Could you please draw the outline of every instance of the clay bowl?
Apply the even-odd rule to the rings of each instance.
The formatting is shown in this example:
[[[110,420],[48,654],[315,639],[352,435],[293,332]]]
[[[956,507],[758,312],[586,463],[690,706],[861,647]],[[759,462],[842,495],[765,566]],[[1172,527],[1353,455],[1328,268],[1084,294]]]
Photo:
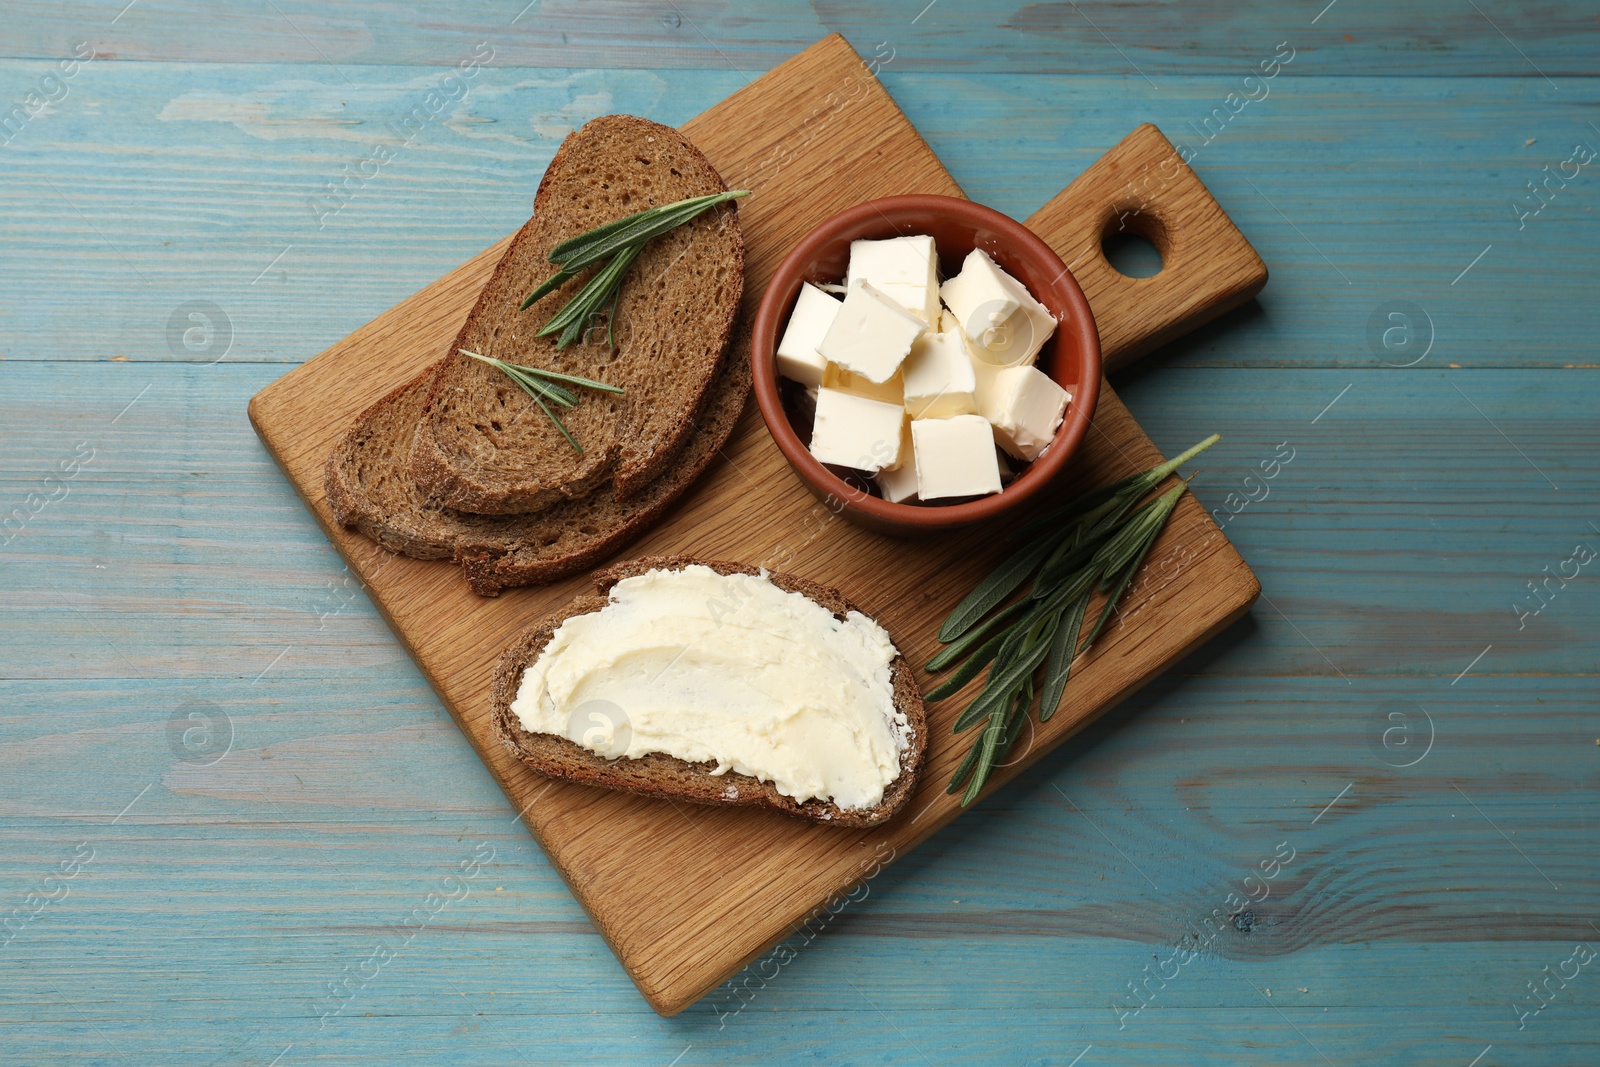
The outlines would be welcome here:
[[[834,215],[807,234],[779,265],[762,298],[753,326],[752,348],[754,392],[765,423],[776,444],[812,492],[845,517],[868,528],[899,535],[925,535],[993,520],[1018,508],[1046,488],[1070,463],[1091,423],[1101,379],[1101,358],[1096,326],[1081,288],[1057,254],[1031,231],[1008,216],[968,200],[936,195],[903,195],[865,202]],[[891,503],[835,473],[814,457],[791,424],[777,376],[775,350],[803,283],[838,283],[845,277],[851,240],[931,234],[939,254],[941,279],[954,275],[971,249],[982,248],[1003,269],[1019,280],[1058,319],[1058,329],[1041,350],[1036,364],[1072,395],[1064,420],[1047,450],[998,494],[952,503]]]

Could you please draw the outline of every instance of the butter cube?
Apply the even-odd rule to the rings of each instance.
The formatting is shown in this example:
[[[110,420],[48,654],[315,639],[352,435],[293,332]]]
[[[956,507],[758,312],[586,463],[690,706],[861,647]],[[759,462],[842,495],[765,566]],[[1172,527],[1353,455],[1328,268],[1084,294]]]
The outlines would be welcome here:
[[[946,311],[942,322],[948,325],[947,333],[951,333],[961,340],[974,376],[974,400],[976,413],[981,414],[991,406],[996,376],[1005,367],[993,361],[993,357],[970,339],[959,328],[953,315]]]
[[[1047,308],[1036,300],[1019,281],[1005,272],[982,249],[974,249],[965,260],[960,274],[946,281],[940,291],[941,296],[962,326],[964,332],[973,343],[979,359],[1001,366],[1015,366],[1032,363],[1043,345],[1053,334],[1058,324]]]
[[[846,281],[847,289],[860,281],[868,282],[930,324],[936,322],[939,310],[938,267],[934,242],[931,236],[907,236],[881,240],[852,240]]]
[[[1003,324],[1020,306],[1008,283],[1011,279],[999,268],[987,254],[975,249],[963,263],[962,272],[944,283],[940,295],[968,336],[981,344],[986,333]]]
[[[823,358],[880,385],[894,375],[910,350],[912,343],[927,327],[925,322],[884,294],[871,283],[863,281],[851,285],[843,303],[817,349]]]
[[[903,368],[903,401],[912,419],[947,417],[977,412],[975,397],[976,377],[964,338],[958,332],[925,334],[915,342]]]
[[[826,361],[816,350],[840,308],[841,302],[810,283],[802,283],[802,287],[776,352],[777,371],[782,376],[812,387],[821,384]]]
[[[918,499],[918,479],[914,464],[907,463],[895,469],[881,471],[875,476],[884,500],[891,503],[907,503]]]
[[[994,406],[995,383],[999,372],[1005,368],[992,362],[969,342],[968,349],[969,362],[974,372],[974,397],[977,413],[982,414]]]
[[[914,448],[910,428],[910,420],[904,420],[902,428],[902,437],[899,455],[896,464],[878,471],[876,480],[884,499],[892,503],[901,503],[916,499],[918,492],[918,480],[913,456]]]
[[[900,405],[886,403],[824,386],[818,390],[810,451],[821,462],[845,466],[869,472],[876,472],[899,461],[904,410]]]
[[[923,500],[991,494],[1001,490],[999,464],[989,423],[980,415],[964,414],[945,419],[920,419],[911,421],[911,431],[919,497]]]
[[[882,402],[900,405],[904,403],[903,373],[898,371],[883,383],[875,383],[860,375],[854,374],[831,362],[826,364],[821,385],[826,387],[852,393]]]
[[[1011,456],[1030,461],[1036,459],[1052,439],[1062,420],[1071,395],[1034,366],[1019,366],[999,369],[985,386],[979,412],[993,427],[994,440]]]

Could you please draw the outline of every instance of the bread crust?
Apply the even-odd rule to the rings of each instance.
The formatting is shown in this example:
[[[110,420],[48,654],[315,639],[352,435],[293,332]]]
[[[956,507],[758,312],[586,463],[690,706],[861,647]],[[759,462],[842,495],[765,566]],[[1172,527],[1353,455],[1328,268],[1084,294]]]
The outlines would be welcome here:
[[[593,120],[563,141],[540,182],[533,217],[516,233],[432,380],[410,453],[413,475],[422,492],[449,508],[476,514],[533,514],[608,486],[620,501],[635,496],[666,472],[687,445],[712,393],[718,363],[704,355],[723,351],[735,325],[742,294],[744,247],[734,205],[725,203],[651,243],[630,270],[620,295],[624,326],[636,320],[653,328],[630,333],[616,359],[594,364],[595,348],[580,344],[559,352],[551,339],[531,335],[587,282],[587,272],[523,312],[514,309],[525,287],[517,279],[534,267],[542,278],[554,269],[546,260],[549,247],[573,234],[552,191],[577,173],[585,179],[597,144],[670,147],[691,175],[672,170],[680,190],[724,191],[727,187],[703,154],[676,130],[634,116],[612,115]],[[575,430],[585,451],[577,455],[537,409],[495,371],[457,353],[463,348],[610,381],[638,394],[640,389],[629,373],[679,355],[646,384],[671,382],[670,398],[605,394],[580,388],[581,406],[567,412],[563,421],[580,420]],[[724,281],[690,303],[707,307],[705,324],[652,320],[655,281],[665,294],[667,274],[697,241],[720,241],[717,269]],[[513,472],[471,462],[456,453],[471,443],[490,446],[490,454],[537,453],[553,468],[552,473]],[[476,420],[475,438],[452,434],[456,449],[445,446],[443,423],[468,416],[491,423],[492,432]],[[498,446],[513,431],[524,438],[515,448]],[[634,441],[627,427],[651,430]],[[524,340],[500,342],[502,330]],[[679,282],[706,286],[699,276]],[[612,218],[635,211],[617,206]]]
[[[526,731],[511,709],[524,673],[565,619],[600,610],[609,602],[610,588],[623,579],[655,569],[678,569],[698,563],[723,574],[759,574],[761,569],[753,565],[678,555],[641,556],[592,573],[598,595],[583,595],[519,633],[497,662],[491,684],[494,732],[510,753],[538,773],[551,777],[646,795],[704,804],[767,807],[795,817],[837,826],[864,828],[885,823],[904,807],[920,777],[927,747],[927,721],[923,700],[909,663],[898,653],[890,665],[895,706],[907,716],[909,744],[901,756],[901,773],[889,784],[880,803],[871,809],[851,810],[817,799],[799,802],[779,792],[774,785],[735,771],[713,776],[714,763],[690,763],[662,753],[650,753],[634,759],[606,759],[563,737]],[[856,608],[841,592],[793,575],[773,573],[767,577],[781,589],[804,595],[841,618]]]
[[[414,425],[414,417],[408,418],[408,407],[421,407],[414,399],[431,381],[433,366],[394,389],[363,411],[326,459],[324,474],[325,492],[334,518],[341,526],[352,527],[387,550],[425,560],[450,558],[453,553],[453,538],[445,542],[415,522],[405,513],[396,514],[394,509],[379,506],[361,480],[368,451],[378,451],[389,444],[390,421]]]
[[[336,522],[359,531],[388,550],[421,559],[455,559],[474,593],[488,597],[517,586],[548,584],[591,567],[625,548],[664,516],[712,464],[738,424],[751,388],[747,330],[741,330],[740,339],[724,353],[709,404],[687,447],[658,479],[630,501],[618,502],[608,488],[534,516],[483,516],[457,512],[427,499],[413,483],[407,457],[419,410],[435,369],[431,367],[366,408],[331,452],[325,466],[325,488]],[[362,484],[362,468],[376,462],[396,483],[388,500]]]
[[[568,522],[562,541],[551,547],[507,531],[468,526],[455,541],[454,557],[475,594],[493,597],[506,588],[548,584],[595,565],[623,550],[663,517],[668,510],[709,468],[737,427],[751,388],[748,331],[741,330],[741,339],[729,348],[717,385],[699,425],[675,463],[653,483],[628,501],[617,501],[607,487],[597,491],[590,506],[565,505],[539,517],[548,521],[578,511],[608,516],[609,521],[593,534],[582,534],[582,522]]]

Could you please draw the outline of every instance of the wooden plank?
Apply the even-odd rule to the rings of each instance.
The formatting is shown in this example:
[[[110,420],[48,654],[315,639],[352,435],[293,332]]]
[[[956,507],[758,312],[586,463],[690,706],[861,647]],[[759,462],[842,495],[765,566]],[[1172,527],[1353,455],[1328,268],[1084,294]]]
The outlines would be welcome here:
[[[330,1055],[445,1042],[466,1060],[521,1043],[537,1061],[589,1046],[628,1060],[667,1062],[691,1042],[732,1056],[796,1041],[802,1049],[900,1048],[881,1036],[890,1018],[931,1055],[1002,1046],[1044,1057],[1073,1034],[1114,1051],[1136,1041],[1160,1062],[1184,1063],[1186,1037],[1168,1028],[1174,1016],[1232,1051],[1244,1033],[1268,1026],[1238,975],[1269,988],[1318,1045],[1371,1048],[1349,1031],[1399,1004],[1418,1016],[1403,1039],[1422,1045],[1505,1023],[1502,994],[1534,960],[1579,940],[1592,878],[1583,860],[1588,773],[1566,756],[1593,703],[1582,679],[1496,679],[1452,715],[1450,762],[1430,758],[1408,774],[1380,766],[1348,723],[1368,714],[1339,681],[1259,680],[1244,701],[1233,677],[1194,678],[1172,693],[1150,690],[1090,732],[1072,763],[1030,774],[951,829],[954,840],[889,870],[756,994],[747,1010],[717,1026],[736,998],[718,993],[670,1029],[642,1016],[637,996],[558,881],[507,819],[495,789],[467,754],[441,774],[437,757],[453,729],[418,682],[401,701],[370,701],[372,684],[358,679],[319,699],[326,672],[297,691],[297,706],[235,708],[240,732],[262,732],[209,772],[179,764],[149,734],[166,716],[142,702],[175,689],[174,682],[17,683],[6,693],[33,721],[5,724],[5,768],[64,802],[51,812],[6,816],[0,878],[21,886],[88,838],[98,857],[68,898],[7,946],[8,985],[0,1009],[13,1048],[42,1048],[91,1017],[132,1062],[156,1061],[155,1042],[261,1049]],[[1203,966],[1166,988],[1157,1004],[1120,1031],[1109,1004],[1159,949],[1207,912],[1260,856],[1287,835],[1303,857],[1250,934],[1233,929]],[[500,852],[491,875],[362,992],[357,1009],[319,1031],[312,1005],[345,964],[357,962],[486,834]],[[1574,983],[1566,1015],[1547,1012],[1528,1039],[1534,1051],[1593,1048],[1593,992]],[[339,743],[371,706],[431,722],[431,734],[379,747],[393,729]],[[1537,891],[1511,849],[1448,787],[1455,780],[1566,889]],[[1506,768],[1498,707],[1532,708],[1521,758],[1548,770],[1535,779]],[[1363,770],[1347,808],[1307,825],[1350,768]],[[93,783],[47,773],[63,754],[107,768]],[[177,1034],[149,1011],[151,1003],[205,1007]],[[151,727],[108,730],[107,703],[133,709]],[[158,787],[114,827],[105,822],[154,776]],[[199,906],[185,914],[159,904],[178,888]],[[826,1012],[830,1034],[821,1035],[795,1012]],[[1445,950],[1467,965],[1445,973],[1436,963]],[[383,678],[411,674],[398,657]],[[1261,756],[1241,775],[1241,750]],[[1403,990],[1377,989],[1376,972]],[[425,1019],[448,1020],[436,1037]],[[921,959],[920,982],[904,973]]]
[[[1172,145],[1155,126],[1146,123],[1125,138],[1029,219],[1030,228],[1060,253],[1090,302],[1100,337],[1105,371],[1113,372],[1255,297],[1267,282],[1267,268],[1254,249]],[[1124,233],[1144,236],[1160,255],[1160,270],[1149,277],[1135,278],[1122,274],[1105,258],[1103,240]]]
[[[670,83],[636,72],[485,70],[461,109],[428,125],[408,148],[389,130],[440,75],[434,68],[352,67],[350,86],[324,65],[207,67],[203,84],[190,67],[114,62],[84,67],[60,105],[38,115],[0,154],[0,211],[16,221],[0,249],[0,268],[11,280],[0,317],[0,355],[12,360],[215,360],[203,333],[168,335],[173,312],[193,300],[220,306],[233,332],[225,361],[301,362],[516,227],[529,211],[529,187],[565,131],[607,109],[652,115],[677,125],[749,80],[733,71],[676,71]],[[1208,144],[1195,130],[1233,87],[1224,77],[1171,77],[1156,91],[1138,79],[1066,76],[883,74],[899,102],[971,197],[1023,219],[1140,123],[1149,120],[1193,156],[1193,168],[1275,269],[1274,283],[1219,331],[1203,329],[1162,351],[1163,366],[1378,366],[1366,327],[1376,308],[1402,298],[1430,314],[1440,340],[1422,369],[1452,361],[1470,367],[1591,365],[1600,309],[1586,285],[1600,226],[1587,176],[1574,181],[1520,231],[1509,200],[1581,140],[1600,141],[1584,120],[1600,106],[1600,80],[1569,81],[1556,94],[1536,80],[1275,78],[1270,96],[1245,108]],[[381,138],[398,154],[319,227],[308,201],[369,156]],[[40,74],[38,64],[0,62],[0,81],[24,87]],[[1517,316],[1485,296],[1520,279]],[[82,331],[77,314],[94,306],[98,329]],[[1490,243],[1495,247],[1456,285],[1449,284]],[[1527,345],[1525,322],[1539,322],[1540,344]]]
[[[1120,394],[1169,455],[1214,430],[1222,435],[1191,483],[1203,507],[1229,519],[1225,532],[1260,576],[1274,606],[1255,610],[1247,637],[1210,648],[1243,687],[1275,676],[1340,679],[1329,660],[1365,693],[1380,693],[1387,679],[1442,677],[1447,684],[1491,641],[1482,674],[1584,675],[1595,671],[1595,650],[1582,636],[1600,620],[1600,599],[1577,582],[1522,630],[1511,607],[1517,593],[1585,536],[1588,502],[1600,495],[1600,455],[1586,446],[1600,399],[1600,376],[1591,371],[1260,370],[1164,368],[1135,376]],[[0,514],[21,503],[81,440],[97,457],[0,552],[0,642],[13,656],[0,660],[0,676],[49,679],[171,677],[196,671],[257,694],[275,680],[299,695],[329,676],[382,669],[398,654],[394,640],[236,411],[279,373],[274,365],[162,365],[0,362]],[[1296,451],[1263,498],[1238,507],[1247,492],[1260,496],[1259,466],[1285,443]],[[1562,487],[1556,492],[1492,427],[1497,426]],[[291,644],[293,648],[254,689],[249,682]],[[1451,385],[1473,398],[1492,426]]]
[[[54,5],[45,0],[21,0],[8,6],[7,58],[56,59],[82,39],[120,60],[217,64],[301,62],[352,70],[375,65],[452,65],[481,42],[491,42],[501,65],[552,68],[726,69],[763,72],[829,32],[842,32],[870,54],[879,43],[898,69],[1046,74],[1065,70],[1122,76],[1130,83],[1205,72],[1242,79],[1286,39],[1297,51],[1296,66],[1315,73],[1370,76],[1465,75],[1528,78],[1595,75],[1590,15],[1579,7],[1519,1],[1495,6],[1487,16],[1470,6],[1312,5],[1290,9],[1261,0],[1177,5],[1055,2],[927,6],[927,0],[861,5],[830,3],[798,7],[778,0],[688,0],[664,6],[637,0],[595,4],[574,0],[545,0],[534,6],[468,0],[442,12],[424,5],[360,2],[341,5],[336,13],[310,0],[276,0],[275,5],[230,10],[225,18],[199,19],[183,0],[143,0],[125,16],[85,0]]]
[[[965,741],[944,740],[954,706],[935,712],[924,782],[902,819],[868,833],[822,830],[768,812],[697,810],[537,778],[493,740],[486,694],[490,666],[515,631],[570,598],[580,580],[484,602],[468,594],[453,567],[392,557],[350,532],[333,528],[322,490],[322,459],[351,417],[377,395],[431,361],[454,333],[491,261],[485,253],[257,395],[250,404],[252,424],[471,739],[652,1006],[668,1015],[681,1010],[799,923],[815,906],[862,878],[862,856],[900,855],[956,817],[960,806],[942,788],[965,750]],[[846,199],[913,191],[960,193],[938,161],[843,39],[833,36],[685,126],[730,183],[753,190],[740,209],[747,240],[747,312],[786,249]],[[913,663],[933,652],[932,631],[966,588],[1005,554],[990,530],[912,543],[884,538],[844,523],[802,491],[750,411],[725,452],[726,460],[637,551],[677,550],[750,561],[836,583],[886,625]],[[1196,502],[1185,499],[1153,553],[1176,562],[1160,583],[1136,594],[1140,624],[1119,626],[1074,681],[1065,711],[1039,730],[1033,747],[995,779],[998,786],[1244,612],[1260,587]],[[1154,462],[1159,453],[1107,389],[1073,480],[1080,486],[1103,484]],[[642,878],[665,849],[675,856],[671,877]]]

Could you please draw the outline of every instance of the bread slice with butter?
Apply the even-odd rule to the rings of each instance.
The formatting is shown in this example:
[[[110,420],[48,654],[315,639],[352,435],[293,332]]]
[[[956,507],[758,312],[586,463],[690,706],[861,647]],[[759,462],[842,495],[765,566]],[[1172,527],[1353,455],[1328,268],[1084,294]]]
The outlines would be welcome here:
[[[585,271],[523,311],[521,300],[557,272],[548,255],[560,243],[624,216],[684,199],[727,190],[702,153],[676,130],[632,115],[611,115],[592,120],[564,140],[539,184],[532,218],[515,234],[435,375],[413,439],[412,472],[423,493],[448,507],[479,514],[530,514],[609,486],[620,501],[634,497],[664,473],[689,443],[732,332],[743,289],[744,245],[734,204],[724,203],[648,243],[628,270],[618,295],[613,350],[605,325],[564,349],[537,332],[588,282],[594,270]],[[621,395],[579,388],[579,403],[558,414],[583,450],[576,450],[529,396],[501,370],[460,354],[462,349],[520,364],[598,380],[624,389]]]
[[[354,528],[387,549],[421,559],[456,559],[474,593],[493,597],[506,588],[550,583],[600,563],[643,534],[709,467],[736,427],[750,391],[749,331],[743,329],[724,354],[707,404],[686,447],[663,473],[631,499],[619,502],[609,487],[530,516],[486,516],[454,511],[425,496],[413,480],[409,459],[414,431],[436,368],[431,367],[371,405],[356,420],[327,459],[324,485],[336,522]]]
[[[618,585],[630,579],[647,579],[658,573],[703,568],[722,576],[761,575],[759,567],[680,556],[652,556],[625,562],[593,573],[599,595],[582,596],[520,633],[501,656],[492,678],[491,699],[495,731],[507,750],[535,771],[546,776],[647,795],[711,805],[759,806],[830,825],[865,828],[885,822],[903,808],[915,788],[924,760],[927,742],[927,723],[922,698],[909,663],[891,644],[886,674],[876,674],[892,704],[892,730],[896,742],[893,778],[881,783],[881,794],[871,803],[847,807],[817,794],[801,799],[780,790],[775,782],[729,768],[731,759],[716,773],[725,755],[693,762],[658,750],[610,758],[557,732],[531,732],[514,708],[530,668],[535,666],[567,620],[598,614],[617,601]],[[853,623],[876,629],[841,593],[795,576],[772,572],[765,579],[783,593],[796,594],[820,608],[840,626]],[[684,684],[683,671],[712,669],[695,664],[679,670],[667,687]],[[830,755],[842,763],[859,754],[829,749]],[[666,666],[684,662],[683,652],[670,657]],[[834,736],[821,730],[808,735],[809,739]],[[705,677],[701,684],[709,689],[719,680]],[[552,702],[551,715],[566,713]],[[738,678],[735,685],[756,683],[748,678]],[[616,668],[608,666],[602,673],[614,674]],[[641,694],[641,701],[660,694]],[[663,655],[663,646],[651,650]]]

